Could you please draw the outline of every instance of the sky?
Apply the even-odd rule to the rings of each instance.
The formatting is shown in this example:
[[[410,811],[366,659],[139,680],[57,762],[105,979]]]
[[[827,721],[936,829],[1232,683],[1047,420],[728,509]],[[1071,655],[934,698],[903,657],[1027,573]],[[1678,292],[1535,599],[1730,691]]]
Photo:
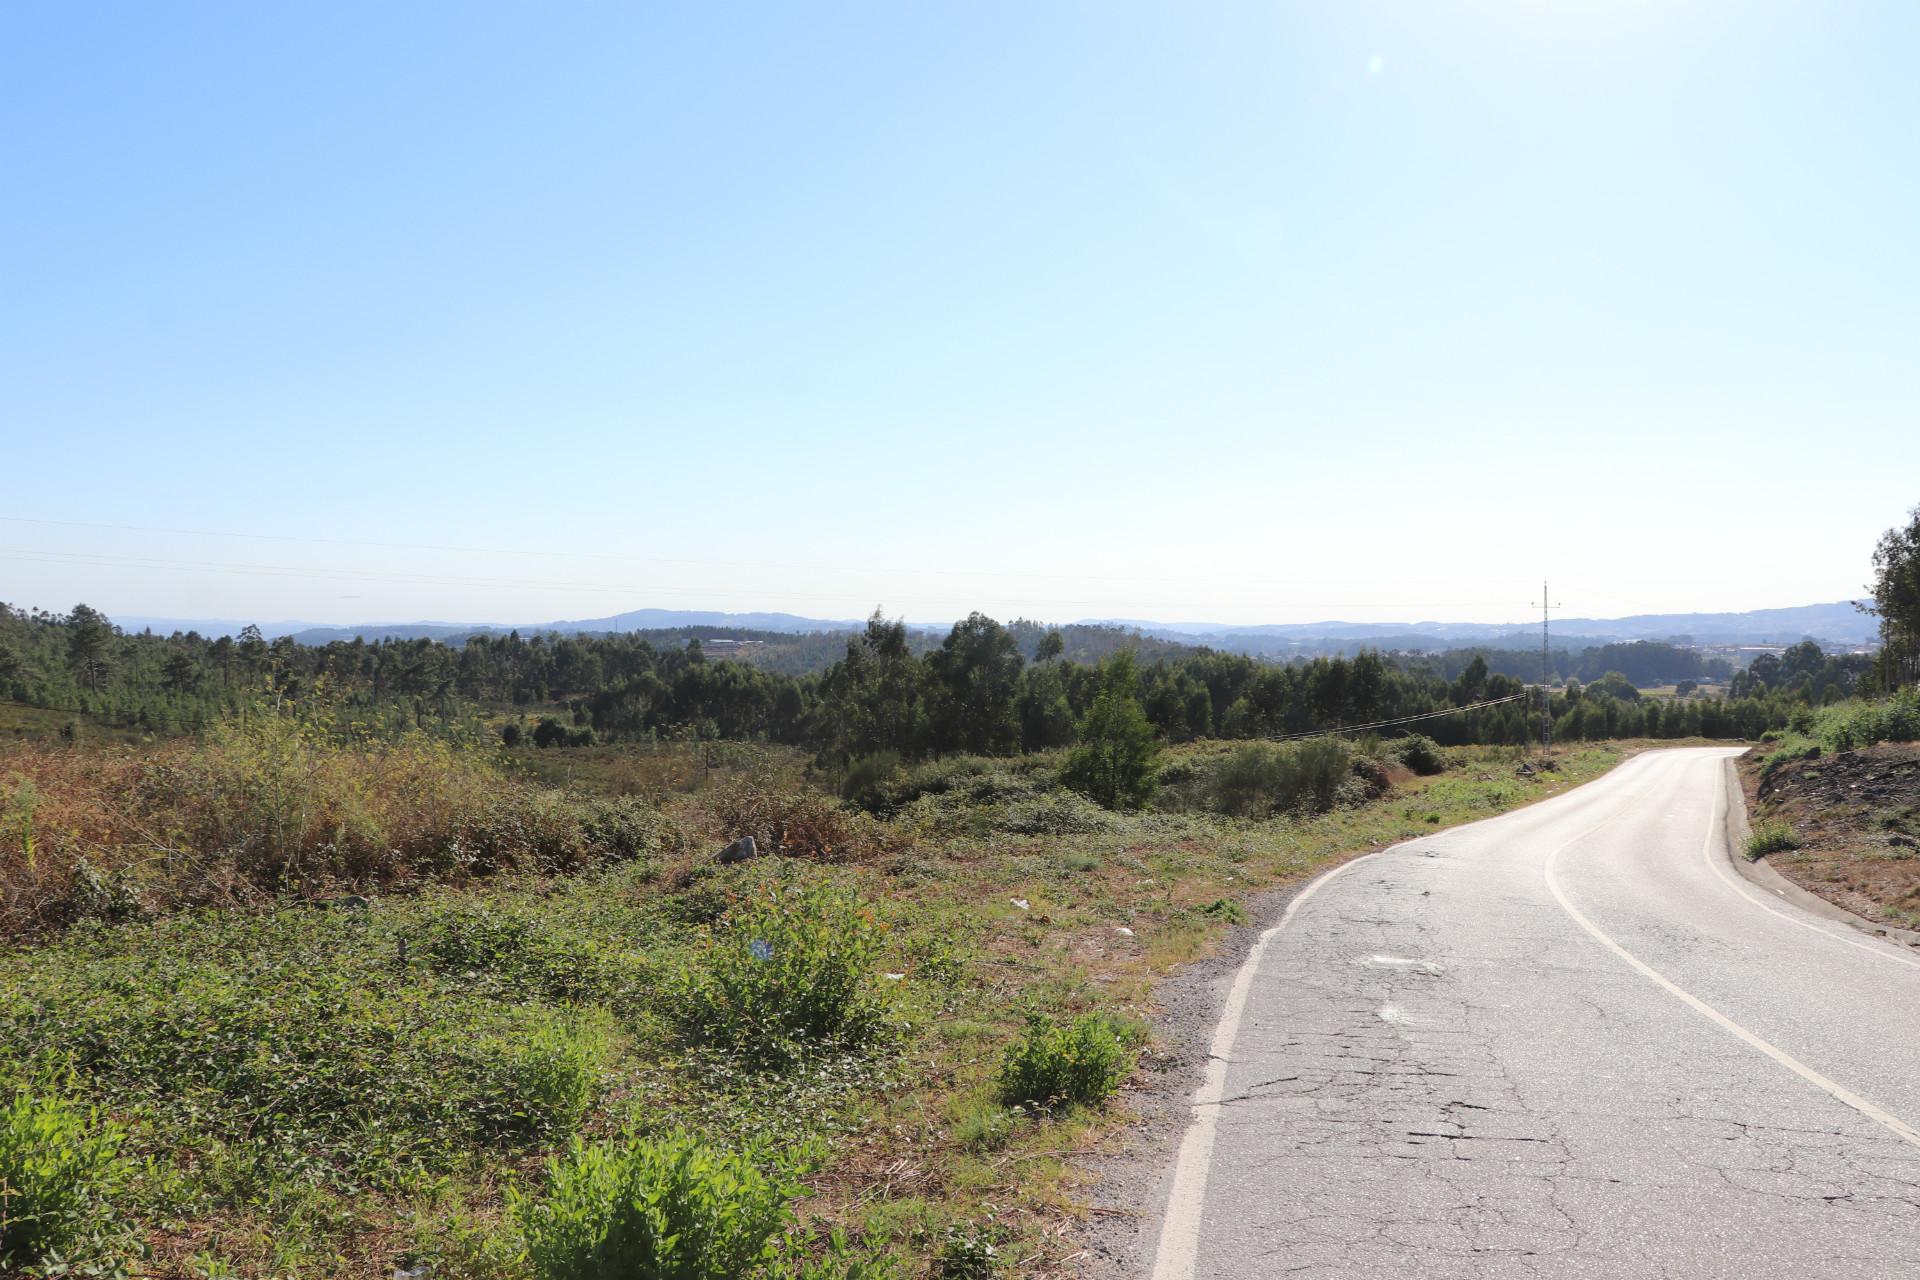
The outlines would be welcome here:
[[[542,622],[653,607],[945,620],[963,615],[1241,622],[1520,620],[1545,579],[1570,616],[1778,607],[1859,595],[1875,538],[1920,501],[1920,5],[1749,0],[1327,0],[1321,3],[874,3],[864,4],[7,4],[0,24],[0,601],[61,610],[80,600],[117,615],[260,620]]]

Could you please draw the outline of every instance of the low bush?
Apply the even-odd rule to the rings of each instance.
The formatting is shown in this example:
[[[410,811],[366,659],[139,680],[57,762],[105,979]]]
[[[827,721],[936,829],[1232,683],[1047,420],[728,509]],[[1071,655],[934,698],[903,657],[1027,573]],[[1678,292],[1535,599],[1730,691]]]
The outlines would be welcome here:
[[[1249,921],[1249,917],[1243,907],[1237,902],[1230,899],[1222,898],[1214,901],[1201,909],[1204,915],[1234,925],[1246,925]]]
[[[628,1138],[612,1143],[574,1143],[568,1153],[549,1162],[546,1193],[538,1199],[515,1198],[513,1206],[538,1280],[735,1280],[756,1274],[775,1254],[778,1237],[791,1220],[789,1201],[803,1189],[762,1148],[727,1152],[678,1131],[655,1139]]]
[[[497,1095],[512,1104],[512,1127],[532,1136],[550,1138],[572,1134],[599,1095],[602,1065],[610,1053],[610,1030],[604,1017],[581,1012],[537,1022],[502,1060]]]
[[[896,772],[874,794],[868,806],[871,812],[890,815],[928,796],[951,796],[967,805],[982,805],[1028,797],[1045,787],[1034,771],[1034,762],[977,756],[950,756]]]
[[[765,786],[742,780],[717,788],[708,801],[708,810],[726,840],[752,835],[761,851],[833,862],[854,859],[874,852],[881,844],[879,825],[866,815],[847,810],[829,796],[803,787]]]
[[[1430,776],[1443,772],[1446,766],[1443,750],[1434,740],[1423,735],[1415,734],[1391,740],[1385,745],[1384,752],[1416,775]]]
[[[931,1273],[933,1280],[990,1280],[998,1265],[999,1253],[988,1234],[971,1223],[950,1227],[933,1262]]]
[[[1818,742],[1796,736],[1782,741],[1782,745],[1762,758],[1761,765],[1762,780],[1769,779],[1785,764],[1801,760],[1819,758],[1822,754],[1822,747]]]
[[[896,807],[893,798],[893,784],[901,770],[901,758],[896,751],[883,751],[853,759],[847,764],[840,781],[840,795],[846,802],[875,815],[885,816]]]
[[[1251,743],[1236,748],[1218,765],[1213,777],[1213,804],[1220,812],[1239,817],[1264,817],[1291,810],[1326,811],[1338,801],[1352,774],[1353,756],[1347,744],[1337,738],[1321,737],[1289,745]]]
[[[1130,1053],[1112,1019],[1089,1013],[1064,1026],[1044,1016],[1030,1016],[1024,1035],[1007,1050],[999,1075],[999,1096],[1004,1103],[1041,1108],[1100,1105],[1116,1090],[1130,1068]]]
[[[1746,841],[1746,853],[1751,860],[1771,853],[1798,849],[1802,844],[1791,827],[1782,822],[1766,822],[1756,827]]]
[[[1913,688],[1878,701],[1855,701],[1824,708],[1814,714],[1811,732],[1833,751],[1847,751],[1883,742],[1908,742],[1920,740],[1920,688]]]
[[[716,1045],[765,1065],[781,1066],[815,1047],[863,1048],[877,1038],[885,1026],[885,1007],[874,982],[874,969],[883,941],[883,927],[860,899],[823,883],[790,879],[765,889],[729,913],[682,984],[677,1004],[685,1032],[696,1042]]]
[[[83,1110],[58,1099],[40,1097],[20,1089],[0,1111],[0,1274],[57,1257],[71,1262],[110,1230],[109,1197],[125,1176],[118,1154],[124,1133],[95,1110]]]
[[[1007,805],[995,826],[1012,834],[1035,835],[1090,833],[1111,830],[1115,821],[1109,812],[1076,793],[1055,791]]]

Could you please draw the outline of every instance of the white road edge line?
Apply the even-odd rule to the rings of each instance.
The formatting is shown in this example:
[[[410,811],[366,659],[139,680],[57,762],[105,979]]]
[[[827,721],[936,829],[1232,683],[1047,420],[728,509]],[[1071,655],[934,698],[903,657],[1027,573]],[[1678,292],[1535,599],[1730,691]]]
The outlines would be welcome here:
[[[1199,1229],[1230,1058],[1252,985],[1269,942],[1286,927],[1298,909],[1323,886],[1348,869],[1377,855],[1369,853],[1340,864],[1308,882],[1291,900],[1279,921],[1260,935],[1237,972],[1211,1042],[1207,1072],[1190,1105],[1194,1115],[1179,1148],[1151,1280],[1193,1280],[1197,1259]]]
[[[1189,1106],[1193,1115],[1176,1156],[1174,1177],[1162,1223],[1151,1280],[1193,1280],[1197,1263],[1199,1229],[1230,1058],[1251,988],[1269,943],[1285,928],[1301,905],[1328,882],[1363,861],[1434,838],[1425,834],[1351,859],[1308,881],[1289,903],[1280,920],[1261,934],[1236,973],[1210,1046],[1208,1069]],[[1597,790],[1631,772],[1649,753],[1625,760],[1601,776],[1530,805],[1448,829],[1447,835],[1537,812],[1543,805]]]
[[[1890,942],[1879,943],[1843,936],[1810,920],[1777,908],[1754,890],[1750,890],[1727,869],[1725,861],[1735,855],[1726,840],[1721,842],[1725,858],[1714,856],[1713,842],[1710,837],[1702,852],[1714,872],[1738,894],[1755,905],[1782,919],[1836,941],[1888,960],[1920,969],[1920,962],[1892,949],[1896,944]],[[1727,782],[1724,766],[1722,773],[1722,797],[1725,802]],[[1839,923],[1839,929],[1850,928],[1845,923]],[[1725,803],[1730,811],[1730,800]]]
[[[1920,1147],[1920,1132],[1896,1116],[1804,1064],[1682,988],[1626,950],[1578,910],[1563,892],[1553,871],[1561,852],[1582,840],[1588,832],[1553,849],[1544,866],[1544,879],[1552,895],[1575,922],[1638,972],[1717,1025],[1914,1146]],[[1722,818],[1724,793],[1710,811],[1706,838],[1709,848]]]

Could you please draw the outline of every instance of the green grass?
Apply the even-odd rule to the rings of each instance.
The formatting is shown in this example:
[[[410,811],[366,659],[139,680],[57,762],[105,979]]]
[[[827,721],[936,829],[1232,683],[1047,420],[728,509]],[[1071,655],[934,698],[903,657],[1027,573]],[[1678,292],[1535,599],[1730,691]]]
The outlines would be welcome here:
[[[553,1162],[576,1148],[621,1151],[676,1134],[714,1153],[775,1149],[796,1154],[785,1173],[815,1191],[778,1229],[766,1274],[817,1279],[873,1276],[977,1265],[984,1248],[1049,1266],[1069,1251],[1056,1229],[1077,1200],[1069,1154],[1124,1118],[1115,1107],[1015,1114],[1004,1103],[1008,1047],[1027,1044],[1028,1015],[1085,1045],[1029,1056],[1042,1067],[1064,1056],[1088,1068],[1017,1092],[1032,1102],[1105,1098],[1131,1053],[1156,978],[1218,943],[1260,889],[1310,873],[1342,855],[1506,809],[1598,775],[1621,757],[1614,747],[1576,747],[1542,781],[1515,781],[1510,752],[1452,748],[1450,773],[1412,780],[1382,800],[1302,818],[1236,819],[1201,810],[1107,814],[1048,787],[1047,760],[956,765],[874,829],[871,853],[834,865],[767,859],[734,869],[626,863],[564,877],[510,875],[477,887],[385,896],[369,909],[207,909],[117,924],[88,921],[41,945],[0,952],[0,1097],[57,1079],[62,1105],[116,1139],[114,1173],[86,1195],[125,1230],[91,1246],[154,1276],[381,1277],[415,1264],[475,1280],[531,1280],[530,1214],[562,1185]],[[737,803],[700,765],[684,788],[659,796],[709,853],[721,836],[711,806]],[[636,778],[673,778],[679,766],[657,751],[631,764],[600,754],[597,786],[641,796]],[[1168,755],[1199,778],[1226,750],[1198,743]],[[798,785],[790,757],[771,774]]]
[[[1801,847],[1801,842],[1790,826],[1781,822],[1764,822],[1752,830],[1745,844],[1746,853],[1749,859],[1756,859],[1771,853],[1795,850]]]

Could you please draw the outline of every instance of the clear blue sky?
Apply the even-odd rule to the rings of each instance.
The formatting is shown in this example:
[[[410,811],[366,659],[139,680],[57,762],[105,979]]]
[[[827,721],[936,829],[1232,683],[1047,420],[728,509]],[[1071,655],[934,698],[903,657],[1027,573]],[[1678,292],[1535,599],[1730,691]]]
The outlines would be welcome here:
[[[1544,575],[1575,614],[1784,606],[1857,593],[1873,539],[1920,497],[1920,5],[1648,0],[1246,4],[886,3],[855,5],[12,4],[0,10],[0,466],[0,600],[180,617],[530,621],[662,606],[949,618],[961,612],[1241,621],[1513,618]]]

